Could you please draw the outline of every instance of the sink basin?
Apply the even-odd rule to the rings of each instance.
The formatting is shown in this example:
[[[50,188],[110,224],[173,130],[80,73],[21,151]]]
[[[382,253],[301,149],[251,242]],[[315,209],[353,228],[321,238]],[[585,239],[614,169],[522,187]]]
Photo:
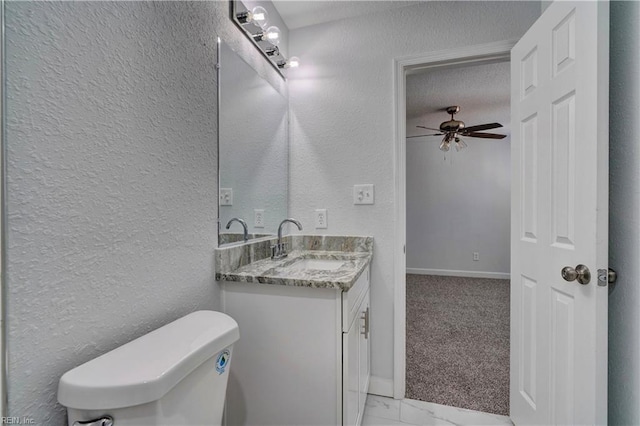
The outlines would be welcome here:
[[[313,270],[332,271],[338,269],[345,264],[345,260],[333,259],[309,259],[305,258],[297,261],[286,267],[286,269],[298,271],[299,270]]]

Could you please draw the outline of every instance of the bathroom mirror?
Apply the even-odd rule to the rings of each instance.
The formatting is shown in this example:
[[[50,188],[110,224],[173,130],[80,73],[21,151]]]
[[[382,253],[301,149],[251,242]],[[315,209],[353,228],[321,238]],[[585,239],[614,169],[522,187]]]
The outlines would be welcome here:
[[[219,110],[219,227],[218,246],[243,241],[243,227],[235,220],[227,230],[226,226],[232,218],[239,218],[247,223],[249,238],[257,238],[275,234],[279,223],[287,216],[288,190],[288,101],[267,81],[259,76],[255,70],[231,49],[228,45],[221,41],[219,45],[219,72],[218,76]]]

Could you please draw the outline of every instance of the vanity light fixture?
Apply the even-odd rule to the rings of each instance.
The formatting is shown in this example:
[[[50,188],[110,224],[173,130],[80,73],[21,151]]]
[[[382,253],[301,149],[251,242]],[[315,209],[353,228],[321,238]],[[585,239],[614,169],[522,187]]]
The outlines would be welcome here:
[[[275,46],[279,45],[280,39],[280,29],[276,26],[270,26],[266,30],[252,36],[256,42],[262,41],[266,41]]]
[[[236,14],[236,18],[239,23],[244,24],[249,23],[253,23],[257,25],[263,29],[267,27],[268,23],[268,13],[264,8],[260,6],[256,6],[250,11],[246,11],[240,12]]]
[[[281,68],[295,68],[299,67],[299,58],[295,56],[291,56],[288,60],[282,60],[277,62],[278,67]]]
[[[276,25],[269,25],[267,20],[268,16],[267,12],[263,7],[259,6],[249,9],[243,4],[241,0],[230,0],[231,12],[231,18],[235,23],[263,54],[280,74],[284,78],[284,69],[299,67],[299,62],[298,58],[294,57],[287,59],[282,53],[278,45],[281,40],[281,31]]]

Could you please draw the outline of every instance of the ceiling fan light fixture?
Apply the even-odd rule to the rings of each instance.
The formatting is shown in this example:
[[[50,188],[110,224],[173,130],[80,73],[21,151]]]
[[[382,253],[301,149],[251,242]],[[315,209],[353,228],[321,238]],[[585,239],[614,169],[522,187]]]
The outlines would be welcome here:
[[[438,131],[439,133],[425,135],[411,136],[407,138],[427,136],[439,136],[445,134],[439,146],[439,149],[446,152],[450,150],[451,145],[454,144],[456,151],[460,151],[468,146],[460,136],[468,137],[490,139],[503,139],[508,135],[493,133],[484,133],[481,131],[504,127],[499,123],[488,123],[467,127],[463,121],[453,118],[460,110],[460,106],[451,106],[446,108],[446,112],[451,115],[450,120],[441,123],[438,129],[431,127],[418,125],[417,127],[425,129]]]
[[[455,137],[455,147],[458,152],[467,147],[467,145],[464,141],[464,140],[458,137]]]
[[[444,137],[439,147],[439,149],[447,153],[450,149],[450,143],[453,138],[453,134],[447,133]]]

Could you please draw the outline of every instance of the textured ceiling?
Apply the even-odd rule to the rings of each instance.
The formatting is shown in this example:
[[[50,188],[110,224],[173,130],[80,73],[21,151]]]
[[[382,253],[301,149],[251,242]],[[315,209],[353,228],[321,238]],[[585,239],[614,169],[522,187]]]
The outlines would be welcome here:
[[[490,122],[498,122],[504,125],[505,129],[496,129],[495,133],[506,133],[510,120],[510,62],[497,63],[453,68],[443,68],[431,71],[427,70],[407,76],[407,136],[424,134],[424,130],[415,128],[416,124],[437,128],[441,122],[450,118],[444,110],[447,106],[457,105],[461,107],[461,111],[456,115],[456,119],[462,120],[468,126]]]
[[[337,0],[311,1],[273,0],[272,2],[276,8],[289,29],[294,29],[326,22],[379,12],[390,9],[421,3],[421,1],[341,1]]]

